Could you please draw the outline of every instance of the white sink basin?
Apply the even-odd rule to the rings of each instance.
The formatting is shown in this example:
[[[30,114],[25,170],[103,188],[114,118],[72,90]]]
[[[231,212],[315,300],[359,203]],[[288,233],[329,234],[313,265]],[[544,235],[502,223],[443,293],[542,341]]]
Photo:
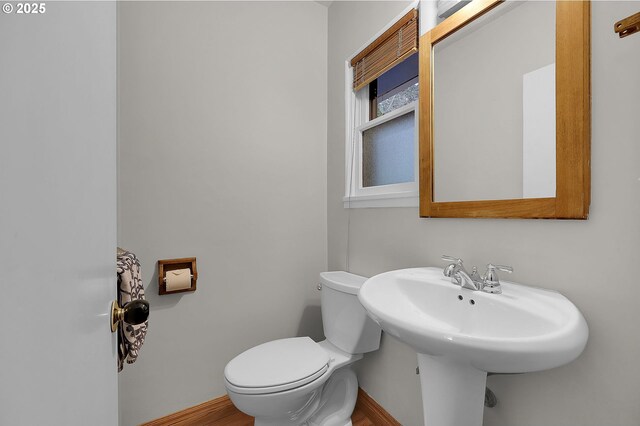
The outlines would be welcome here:
[[[429,418],[428,425],[481,425],[486,373],[520,373],[549,369],[566,364],[578,357],[585,347],[588,336],[588,327],[580,311],[566,298],[557,292],[502,281],[502,294],[492,294],[460,288],[443,275],[443,270],[438,268],[415,268],[388,272],[372,277],[361,287],[358,298],[369,314],[386,332],[412,347],[418,352],[425,409],[425,419]],[[461,400],[472,405],[465,410],[459,410]],[[447,397],[455,403],[451,407],[447,406]]]
[[[529,372],[554,368],[572,361],[583,351],[588,337],[588,327],[580,311],[566,298],[558,292],[514,284],[509,282],[502,282],[503,294],[492,294],[460,288],[443,275],[442,268],[416,268],[388,272],[376,276],[366,281],[359,293],[359,299],[372,318],[388,333],[414,348],[417,352],[432,355],[446,355],[467,360],[475,367],[486,372],[507,373]]]

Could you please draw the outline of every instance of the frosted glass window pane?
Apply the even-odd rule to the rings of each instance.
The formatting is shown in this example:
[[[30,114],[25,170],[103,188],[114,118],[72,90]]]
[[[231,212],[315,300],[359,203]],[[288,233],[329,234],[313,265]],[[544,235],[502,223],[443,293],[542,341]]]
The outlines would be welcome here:
[[[363,187],[368,187],[410,182],[414,182],[415,145],[415,122],[414,110],[363,132],[362,149],[362,169]]]

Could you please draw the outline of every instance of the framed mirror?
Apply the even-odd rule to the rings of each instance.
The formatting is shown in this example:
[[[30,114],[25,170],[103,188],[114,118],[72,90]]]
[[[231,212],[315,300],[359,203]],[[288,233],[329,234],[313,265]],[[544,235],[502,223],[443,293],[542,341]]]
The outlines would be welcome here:
[[[590,192],[590,1],[517,1],[475,0],[420,37],[420,75],[420,215],[424,217],[550,218],[584,219],[588,217]]]

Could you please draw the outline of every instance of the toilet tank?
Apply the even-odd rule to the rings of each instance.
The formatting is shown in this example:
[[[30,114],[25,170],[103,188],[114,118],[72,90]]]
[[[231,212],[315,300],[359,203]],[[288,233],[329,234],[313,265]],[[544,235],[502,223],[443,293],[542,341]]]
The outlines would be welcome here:
[[[360,354],[377,350],[379,346],[381,334],[381,329],[374,321],[369,318],[365,310],[358,300],[357,295],[359,289],[367,278],[342,271],[320,273],[320,281],[322,285],[321,306],[324,331],[325,336],[333,345],[350,354]]]

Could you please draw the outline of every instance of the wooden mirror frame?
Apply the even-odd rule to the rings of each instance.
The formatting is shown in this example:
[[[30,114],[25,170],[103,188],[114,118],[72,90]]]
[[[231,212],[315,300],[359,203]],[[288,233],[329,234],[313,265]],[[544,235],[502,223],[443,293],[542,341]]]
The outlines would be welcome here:
[[[500,4],[503,0],[475,0],[419,38],[419,139],[420,175],[420,217],[476,218],[534,218],[587,219],[590,205],[590,124],[591,118],[590,99],[590,1],[556,1],[556,198],[542,198],[447,202],[435,202],[433,198],[433,158],[433,68],[432,53],[434,45]]]

